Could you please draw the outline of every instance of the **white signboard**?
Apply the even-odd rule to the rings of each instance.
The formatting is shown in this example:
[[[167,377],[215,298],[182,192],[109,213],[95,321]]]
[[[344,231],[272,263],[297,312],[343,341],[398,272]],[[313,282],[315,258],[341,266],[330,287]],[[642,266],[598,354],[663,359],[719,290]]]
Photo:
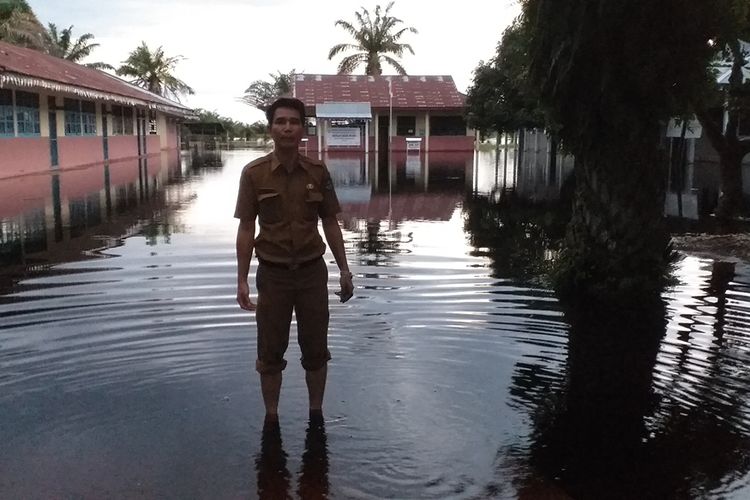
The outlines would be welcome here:
[[[702,128],[699,121],[696,119],[692,119],[686,122],[685,137],[687,139],[693,139],[700,138],[702,134]],[[682,132],[684,120],[678,119],[670,119],[667,128],[666,137],[675,137],[677,138],[682,137]]]
[[[360,146],[361,142],[361,137],[360,128],[356,127],[331,127],[326,130],[326,144],[329,146]]]

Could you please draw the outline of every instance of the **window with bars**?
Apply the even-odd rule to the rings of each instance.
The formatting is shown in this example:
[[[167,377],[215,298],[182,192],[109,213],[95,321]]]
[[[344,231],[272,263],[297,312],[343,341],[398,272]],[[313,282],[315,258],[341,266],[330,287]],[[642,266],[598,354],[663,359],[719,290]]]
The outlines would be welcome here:
[[[82,121],[83,135],[95,135],[97,130],[96,125],[96,110],[95,103],[91,101],[81,101],[81,113]]]
[[[64,100],[65,118],[65,135],[95,135],[97,130],[96,125],[96,110],[95,103],[91,101],[82,101],[75,99],[66,99]]]
[[[64,98],[65,126],[65,135],[81,135],[82,133],[80,102],[79,100]]]
[[[12,91],[8,89],[0,89],[0,136],[15,136],[14,125],[13,100]]]
[[[111,120],[112,126],[111,135],[124,135],[124,131],[123,116],[122,106],[117,105],[113,105],[111,113]]]
[[[29,136],[36,136],[40,135],[40,112],[39,95],[35,93],[16,91],[16,116],[18,131],[18,135]]]
[[[112,135],[133,135],[133,108],[129,106],[113,105],[111,114],[112,128]]]
[[[396,122],[396,136],[414,136],[416,132],[416,116],[398,116]]]
[[[462,136],[466,135],[466,122],[462,115],[450,115],[446,116],[430,116],[430,136]]]

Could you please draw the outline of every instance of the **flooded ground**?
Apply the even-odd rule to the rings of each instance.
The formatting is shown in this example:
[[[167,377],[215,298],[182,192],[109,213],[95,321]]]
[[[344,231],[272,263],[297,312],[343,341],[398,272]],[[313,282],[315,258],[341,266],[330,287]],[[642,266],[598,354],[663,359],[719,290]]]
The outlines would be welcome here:
[[[338,156],[327,159],[342,203],[345,240],[356,284],[356,297],[345,305],[332,301],[329,378],[323,424],[307,421],[304,376],[292,341],[282,390],[280,427],[263,429],[263,410],[255,368],[254,319],[235,304],[234,205],[240,168],[262,151],[225,151],[219,159],[166,155],[51,175],[0,180],[0,498],[461,498],[748,498],[750,487],[750,268],[745,261],[719,261],[688,255],[677,265],[675,286],[637,315],[619,309],[565,311],[539,275],[548,263],[557,231],[554,215],[539,210],[498,208],[497,183],[514,184],[515,176],[495,170],[492,154],[450,153],[396,157],[391,171],[374,158]],[[331,254],[325,255],[333,277],[337,274]]]

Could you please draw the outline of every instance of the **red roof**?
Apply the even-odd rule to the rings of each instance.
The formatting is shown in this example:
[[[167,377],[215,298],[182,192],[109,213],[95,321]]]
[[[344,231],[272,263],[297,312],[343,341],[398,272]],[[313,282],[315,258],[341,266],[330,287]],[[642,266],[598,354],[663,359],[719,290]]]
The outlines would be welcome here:
[[[300,74],[295,76],[293,93],[309,107],[313,107],[317,104],[332,102],[370,102],[373,109],[387,110],[390,104],[389,81],[391,82],[393,97],[392,105],[394,109],[408,110],[423,109],[462,110],[465,105],[465,96],[458,91],[451,76],[426,76],[412,75],[408,76],[392,75],[371,76],[361,75],[322,75]]]
[[[131,100],[133,104],[154,105],[175,111],[190,111],[187,107],[129,83],[110,74],[42,53],[38,51],[0,42],[0,88],[12,84],[19,86],[33,87],[75,94],[89,94],[91,98],[127,102]]]

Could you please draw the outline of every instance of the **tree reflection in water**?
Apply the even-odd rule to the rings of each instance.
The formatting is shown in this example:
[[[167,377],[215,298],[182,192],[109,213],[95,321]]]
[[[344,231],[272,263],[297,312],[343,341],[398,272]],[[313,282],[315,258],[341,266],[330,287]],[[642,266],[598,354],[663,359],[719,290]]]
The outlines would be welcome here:
[[[565,363],[555,364],[555,359],[522,358],[515,366],[510,403],[529,415],[533,428],[528,440],[498,451],[498,474],[503,484],[511,474],[519,498],[564,498],[587,499],[620,498],[694,498],[731,492],[732,484],[750,473],[750,422],[746,406],[750,387],[742,350],[748,346],[748,328],[742,308],[726,298],[736,269],[732,263],[715,262],[697,297],[675,298],[669,307],[670,294],[636,297],[628,303],[580,302],[574,297],[558,297],[569,328]],[[563,234],[562,218],[543,209],[502,206],[487,198],[473,196],[466,201],[466,228],[478,253],[489,256],[495,277],[529,282],[551,269],[550,261]],[[486,491],[493,491],[497,485],[489,485]]]

